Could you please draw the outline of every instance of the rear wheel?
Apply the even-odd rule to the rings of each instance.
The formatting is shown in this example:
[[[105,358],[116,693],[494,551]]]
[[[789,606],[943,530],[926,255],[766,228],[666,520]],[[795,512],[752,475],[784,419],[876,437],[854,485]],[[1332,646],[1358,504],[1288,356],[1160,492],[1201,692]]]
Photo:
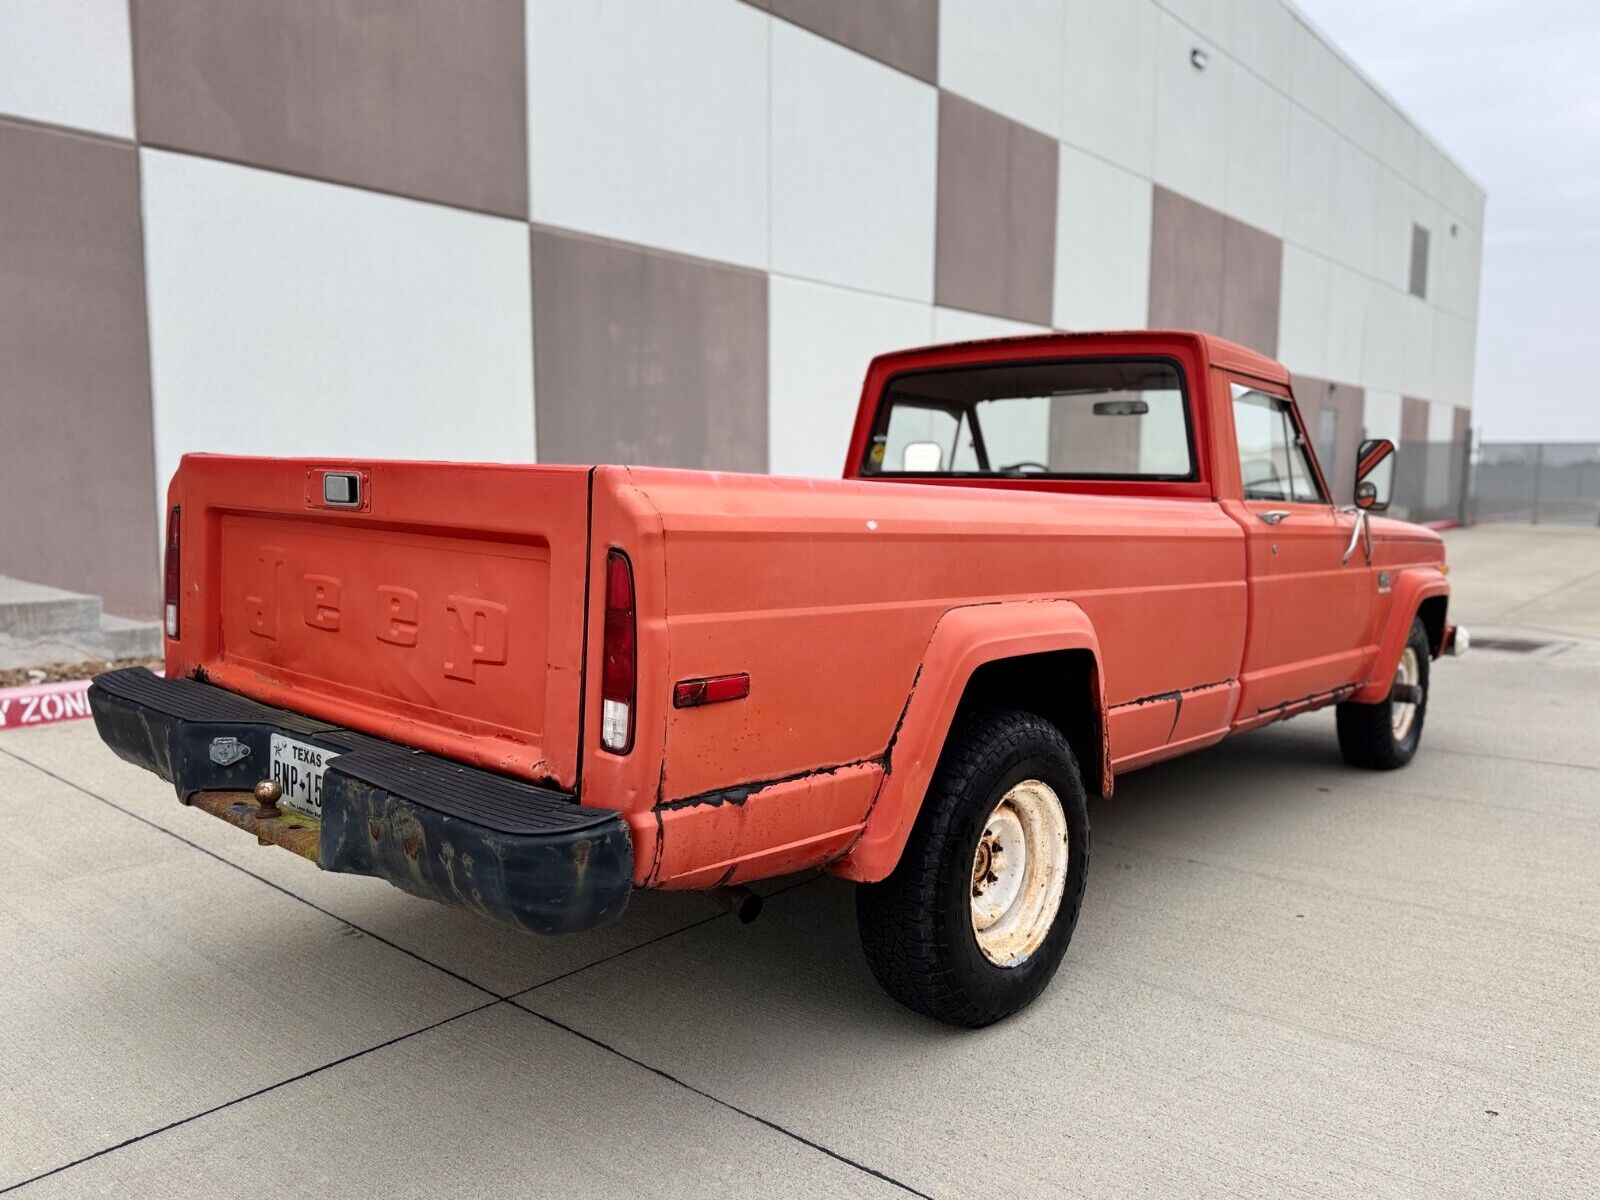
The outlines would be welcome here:
[[[1340,703],[1336,713],[1338,736],[1342,754],[1349,764],[1368,769],[1391,770],[1408,764],[1418,749],[1427,707],[1431,649],[1425,627],[1420,619],[1414,621],[1397,667],[1391,694],[1378,704]]]
[[[900,863],[885,881],[857,887],[858,925],[869,965],[883,989],[906,1007],[952,1025],[980,1028],[1025,1007],[1049,984],[1066,950],[1082,903],[1088,857],[1087,799],[1072,750],[1057,728],[1033,713],[993,709],[964,718],[951,735]]]

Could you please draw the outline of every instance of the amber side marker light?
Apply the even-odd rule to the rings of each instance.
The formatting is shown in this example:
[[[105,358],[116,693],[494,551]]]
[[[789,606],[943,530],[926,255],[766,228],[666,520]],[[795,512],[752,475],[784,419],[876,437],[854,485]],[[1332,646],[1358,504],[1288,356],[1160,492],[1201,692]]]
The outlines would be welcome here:
[[[621,551],[612,549],[607,556],[603,637],[601,746],[610,752],[624,754],[631,750],[634,738],[635,689],[637,672],[635,595],[631,564]]]
[[[750,690],[750,679],[748,673],[739,673],[679,681],[674,687],[673,702],[675,708],[688,708],[747,698]]]
[[[180,506],[174,506],[169,513],[166,534],[164,569],[164,613],[165,631],[168,638],[176,640],[179,636],[180,627],[181,573],[181,556],[180,549],[181,533]]]

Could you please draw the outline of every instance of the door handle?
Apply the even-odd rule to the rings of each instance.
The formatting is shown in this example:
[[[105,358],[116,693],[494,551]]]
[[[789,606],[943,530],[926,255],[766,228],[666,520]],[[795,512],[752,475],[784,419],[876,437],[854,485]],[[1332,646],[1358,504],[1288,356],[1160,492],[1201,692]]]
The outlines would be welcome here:
[[[1275,525],[1281,522],[1291,515],[1288,510],[1268,510],[1256,514],[1260,520],[1271,525]]]

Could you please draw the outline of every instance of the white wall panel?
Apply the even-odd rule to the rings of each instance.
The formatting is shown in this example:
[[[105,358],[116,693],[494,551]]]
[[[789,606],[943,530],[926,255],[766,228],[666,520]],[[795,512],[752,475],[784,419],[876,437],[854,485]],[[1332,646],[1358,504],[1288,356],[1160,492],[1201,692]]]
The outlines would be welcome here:
[[[1361,383],[1366,387],[1393,392],[1405,392],[1406,347],[1409,330],[1406,307],[1407,297],[1394,289],[1369,281],[1367,285],[1367,302],[1364,328]]]
[[[1297,20],[1279,0],[1234,0],[1232,49],[1240,61],[1283,92],[1290,92],[1292,85],[1292,51]]]
[[[1062,140],[1145,175],[1150,174],[1154,135],[1157,10],[1149,0],[1066,0],[1065,54],[1061,72],[1064,103],[1059,132]]]
[[[0,0],[0,112],[41,122],[89,130],[130,139],[134,133],[131,52],[127,0]]]
[[[931,302],[933,295],[937,156],[937,95],[935,89],[898,71],[781,21],[772,28],[772,270]]]
[[[1434,376],[1434,308],[1427,303],[1408,295],[1402,298],[1405,315],[1404,323],[1405,337],[1402,384],[1400,389],[1405,395],[1433,400],[1438,394]]]
[[[1246,70],[1237,69],[1230,72],[1227,138],[1227,212],[1234,217],[1281,237],[1286,227],[1290,162],[1291,103],[1285,96]]]
[[[1365,394],[1364,419],[1365,436],[1369,438],[1386,438],[1398,446],[1401,440],[1403,398],[1397,393],[1368,389]]]
[[[1331,254],[1340,138],[1324,121],[1296,106],[1291,112],[1289,197],[1286,227],[1288,239],[1326,254]]]
[[[158,482],[163,490],[182,453],[199,450],[274,455],[338,455],[531,462],[535,452],[527,224],[153,149],[141,153]]]
[[[1400,112],[1386,103],[1381,110],[1379,137],[1377,149],[1379,159],[1403,178],[1409,179],[1415,169],[1417,132]]]
[[[769,285],[770,341],[769,469],[771,473],[836,478],[840,475],[868,364],[879,353],[933,342],[931,307],[773,275]]]
[[[1292,371],[1322,378],[1329,378],[1327,364],[1328,332],[1331,297],[1331,266],[1327,260],[1293,243],[1286,243],[1283,248],[1280,304],[1278,358]]]
[[[1337,121],[1339,112],[1340,73],[1347,69],[1333,50],[1303,22],[1296,18],[1291,37],[1291,93],[1299,103],[1331,124]]]
[[[1452,403],[1434,401],[1428,404],[1428,442],[1449,442],[1454,440],[1454,429],[1455,407]]]
[[[1362,358],[1370,283],[1364,276],[1337,263],[1330,263],[1328,268],[1329,278],[1329,313],[1326,331],[1325,377],[1336,382],[1359,383],[1362,376]]]
[[[1162,7],[1169,13],[1190,27],[1200,31],[1216,45],[1231,50],[1234,36],[1234,0],[1162,0]]]
[[[1377,175],[1381,168],[1367,153],[1343,137],[1337,137],[1333,206],[1330,233],[1330,251],[1334,259],[1358,270],[1366,271],[1374,256],[1376,243]]]
[[[1411,177],[1413,184],[1425,195],[1435,202],[1443,200],[1444,184],[1444,174],[1447,164],[1443,154],[1426,138],[1418,136],[1415,141],[1415,164]]]
[[[1159,18],[1157,51],[1155,136],[1152,174],[1156,182],[1219,210],[1227,205],[1227,127],[1231,74],[1241,69],[1214,44],[1196,35],[1174,18],[1162,12]],[[1197,70],[1191,63],[1191,53],[1198,48],[1208,56],[1205,70]]]
[[[1150,181],[1064,145],[1060,150],[1053,318],[1055,326],[1071,329],[1138,328],[1146,326],[1149,289],[1152,189]]]
[[[1064,0],[1007,0],[1002,5],[989,0],[942,0],[939,16],[939,85],[1024,124],[1059,137],[1063,98],[1062,79],[1070,61],[1066,57],[1068,32]]]
[[[1357,72],[1345,69],[1339,75],[1339,111],[1335,126],[1376,160],[1381,136],[1381,111],[1386,105],[1371,83]]]
[[[1376,174],[1376,220],[1374,229],[1373,252],[1368,272],[1391,287],[1403,290],[1408,290],[1412,227],[1418,202],[1414,189],[1392,171],[1380,168]]]
[[[1472,322],[1443,312],[1434,312],[1434,375],[1437,385],[1436,399],[1467,407],[1472,404],[1476,346],[1476,327]]]
[[[943,307],[935,307],[933,311],[933,340],[937,343],[993,338],[1049,331],[1045,327],[988,315]]]
[[[750,266],[766,267],[768,254],[769,88],[768,59],[771,18],[738,0],[653,0],[648,4],[601,3],[596,0],[528,0],[527,15],[530,202],[533,221]]]

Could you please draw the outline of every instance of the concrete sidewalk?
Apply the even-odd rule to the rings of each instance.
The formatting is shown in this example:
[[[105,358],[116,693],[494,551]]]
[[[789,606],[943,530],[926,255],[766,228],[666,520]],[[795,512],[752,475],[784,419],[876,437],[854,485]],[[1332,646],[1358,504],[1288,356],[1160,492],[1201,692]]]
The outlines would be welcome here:
[[[856,942],[849,886],[831,879],[783,883],[758,924],[740,928],[701,897],[643,894],[615,927],[555,941],[510,932],[364,879],[328,875],[175,802],[167,786],[105,752],[87,722],[0,734],[0,843],[10,851],[0,901],[0,1183],[28,1196],[844,1195],[1593,1195],[1600,1159],[1600,533],[1496,528],[1449,533],[1458,616],[1480,635],[1538,644],[1438,663],[1423,750],[1408,769],[1379,776],[1344,767],[1323,713],[1126,777],[1094,812],[1095,856],[1079,931],[1053,988],[1019,1019],[963,1034],[911,1017],[876,990]]]

